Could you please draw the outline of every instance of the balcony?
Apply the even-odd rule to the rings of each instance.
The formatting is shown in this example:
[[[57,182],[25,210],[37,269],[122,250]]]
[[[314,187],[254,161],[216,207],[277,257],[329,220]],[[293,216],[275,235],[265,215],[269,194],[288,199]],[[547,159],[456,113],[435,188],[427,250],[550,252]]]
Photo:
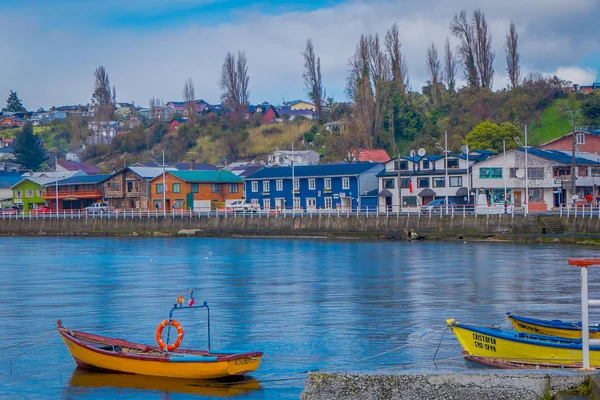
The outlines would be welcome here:
[[[102,192],[98,190],[88,191],[60,191],[59,189],[58,195],[58,199],[61,200],[89,199],[97,199],[102,198]],[[56,192],[52,191],[49,191],[42,197],[46,200],[52,200],[56,199]]]

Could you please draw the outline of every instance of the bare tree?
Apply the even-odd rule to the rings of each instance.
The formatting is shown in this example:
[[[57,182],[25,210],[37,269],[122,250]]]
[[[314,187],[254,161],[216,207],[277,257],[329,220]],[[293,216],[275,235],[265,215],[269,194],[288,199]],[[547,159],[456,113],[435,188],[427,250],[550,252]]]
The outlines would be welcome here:
[[[519,87],[520,79],[520,56],[518,50],[518,34],[514,22],[511,21],[510,28],[506,35],[505,52],[506,50],[507,71],[510,83],[511,88]]]
[[[321,120],[322,116],[323,89],[320,65],[320,59],[315,56],[313,43],[311,39],[308,37],[305,50],[302,54],[304,58],[304,70],[303,75],[306,93],[315,106],[318,119]]]
[[[449,39],[446,37],[445,47],[444,66],[444,70],[443,77],[446,85],[449,91],[451,92],[455,91],[456,81],[456,75],[457,67],[456,60],[453,53],[451,48]]]
[[[390,66],[390,71],[392,76],[392,80],[397,91],[404,94],[408,85],[408,71],[406,61],[401,51],[401,44],[399,38],[399,30],[397,25],[395,22],[386,34],[385,43],[386,51]]]
[[[238,54],[237,62],[233,53],[228,52],[225,59],[222,69],[221,78],[219,83],[222,91],[221,98],[224,105],[230,107],[235,117],[239,117],[244,118],[247,110],[249,97],[249,80],[247,64],[245,53],[240,51]]]
[[[438,55],[438,51],[433,41],[427,50],[426,61],[425,65],[431,85],[431,94],[432,100],[434,104],[438,104],[439,100],[439,87],[438,85],[440,80],[441,66]]]
[[[164,118],[164,103],[160,98],[152,97],[150,100],[149,105],[151,112],[151,119],[154,121],[162,121]]]
[[[185,109],[184,113],[185,113],[187,117],[189,122],[194,123],[196,115],[196,106],[195,91],[194,84],[191,78],[188,78],[184,85],[183,94],[185,105]]]
[[[92,103],[95,109],[97,119],[101,121],[107,121],[111,118],[113,106],[111,92],[111,87],[109,77],[104,67],[100,66],[94,71],[95,81],[95,85],[92,97]]]
[[[474,11],[473,22],[475,34],[474,49],[476,63],[479,73],[481,86],[492,89],[493,83],[493,79],[494,73],[493,64],[495,57],[495,53],[491,50],[492,36],[488,32],[488,26],[485,18],[485,14],[480,10],[478,9]]]
[[[464,69],[464,75],[470,87],[479,87],[480,83],[479,76],[476,65],[474,51],[474,43],[475,39],[473,26],[467,19],[466,11],[462,10],[459,14],[455,14],[450,26],[452,32],[460,41],[458,49]]]

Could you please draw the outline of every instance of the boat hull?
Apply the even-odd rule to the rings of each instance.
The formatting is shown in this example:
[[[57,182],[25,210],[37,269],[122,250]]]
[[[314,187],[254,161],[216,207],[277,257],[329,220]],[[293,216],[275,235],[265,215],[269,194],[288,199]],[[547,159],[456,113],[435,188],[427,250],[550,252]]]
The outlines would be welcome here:
[[[453,320],[447,320],[448,324],[464,349],[471,356],[502,360],[511,360],[521,362],[537,363],[559,365],[573,365],[582,362],[582,346],[580,340],[567,339],[530,334],[512,331],[506,331],[496,328],[484,327],[459,323]],[[600,366],[600,346],[590,346],[590,365]]]
[[[260,352],[237,354],[219,354],[199,351],[183,350],[167,353],[162,353],[159,348],[127,342],[118,339],[114,339],[73,331],[63,328],[59,328],[59,332],[75,362],[81,367],[111,372],[177,378],[200,379],[214,379],[237,375],[245,375],[257,369],[263,356]],[[109,350],[91,345],[92,341],[96,343],[106,344],[110,347],[131,350],[131,353]]]
[[[538,335],[542,335],[559,337],[573,339],[581,339],[582,335],[581,327],[581,323],[574,323],[557,320],[545,320],[518,316],[508,313],[507,318],[511,323],[516,331],[530,333]],[[589,326],[589,337],[595,339],[600,339],[600,328],[596,325]]]

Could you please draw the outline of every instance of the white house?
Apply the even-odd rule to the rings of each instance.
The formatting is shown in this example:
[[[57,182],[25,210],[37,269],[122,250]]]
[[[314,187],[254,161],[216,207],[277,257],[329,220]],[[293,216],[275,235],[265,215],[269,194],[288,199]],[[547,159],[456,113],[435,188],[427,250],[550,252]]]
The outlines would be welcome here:
[[[117,133],[118,127],[118,121],[93,121],[88,123],[88,126],[91,131],[91,135],[86,142],[89,144],[110,144]]]
[[[512,204],[517,207],[523,206],[526,202],[525,192],[526,184],[525,174],[527,174],[527,182],[529,206],[529,211],[546,211],[561,204],[570,202],[571,196],[571,166],[572,158],[571,153],[555,150],[543,150],[535,148],[527,148],[527,173],[525,159],[525,148],[507,151],[505,155],[499,154],[473,166],[473,188],[479,193],[485,193],[490,204]],[[587,194],[597,194],[597,186],[600,182],[600,161],[579,156],[576,160],[576,191],[580,199],[584,199]]]
[[[319,154],[315,151],[311,150],[295,151],[285,151],[277,150],[268,156],[268,166],[291,166],[293,161],[294,166],[302,166],[318,164],[319,162]]]

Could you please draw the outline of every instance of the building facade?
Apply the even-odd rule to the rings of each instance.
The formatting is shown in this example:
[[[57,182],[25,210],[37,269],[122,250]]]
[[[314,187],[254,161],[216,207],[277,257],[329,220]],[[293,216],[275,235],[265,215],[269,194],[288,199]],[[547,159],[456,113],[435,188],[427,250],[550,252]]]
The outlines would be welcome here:
[[[171,171],[175,169],[171,168],[135,167],[128,167],[116,172],[103,182],[104,200],[111,206],[118,209],[147,209],[151,208],[150,195],[150,186],[149,182],[156,177],[162,175],[166,171]]]
[[[576,152],[580,152],[600,154],[600,131],[600,127],[597,127],[599,130],[578,130],[575,132],[576,146]],[[539,148],[543,150],[555,150],[571,152],[573,147],[573,132],[565,135],[541,145]]]
[[[292,166],[292,162],[294,166],[306,166],[311,165],[318,164],[320,159],[319,154],[315,151],[311,150],[297,151],[287,151],[277,150],[268,156],[267,164],[270,166]]]
[[[47,182],[43,185],[45,189],[43,197],[46,203],[53,211],[57,208],[56,203],[58,198],[58,210],[81,210],[95,203],[103,200],[103,190],[102,182],[111,176],[107,175],[90,175],[76,176],[56,181]]]

